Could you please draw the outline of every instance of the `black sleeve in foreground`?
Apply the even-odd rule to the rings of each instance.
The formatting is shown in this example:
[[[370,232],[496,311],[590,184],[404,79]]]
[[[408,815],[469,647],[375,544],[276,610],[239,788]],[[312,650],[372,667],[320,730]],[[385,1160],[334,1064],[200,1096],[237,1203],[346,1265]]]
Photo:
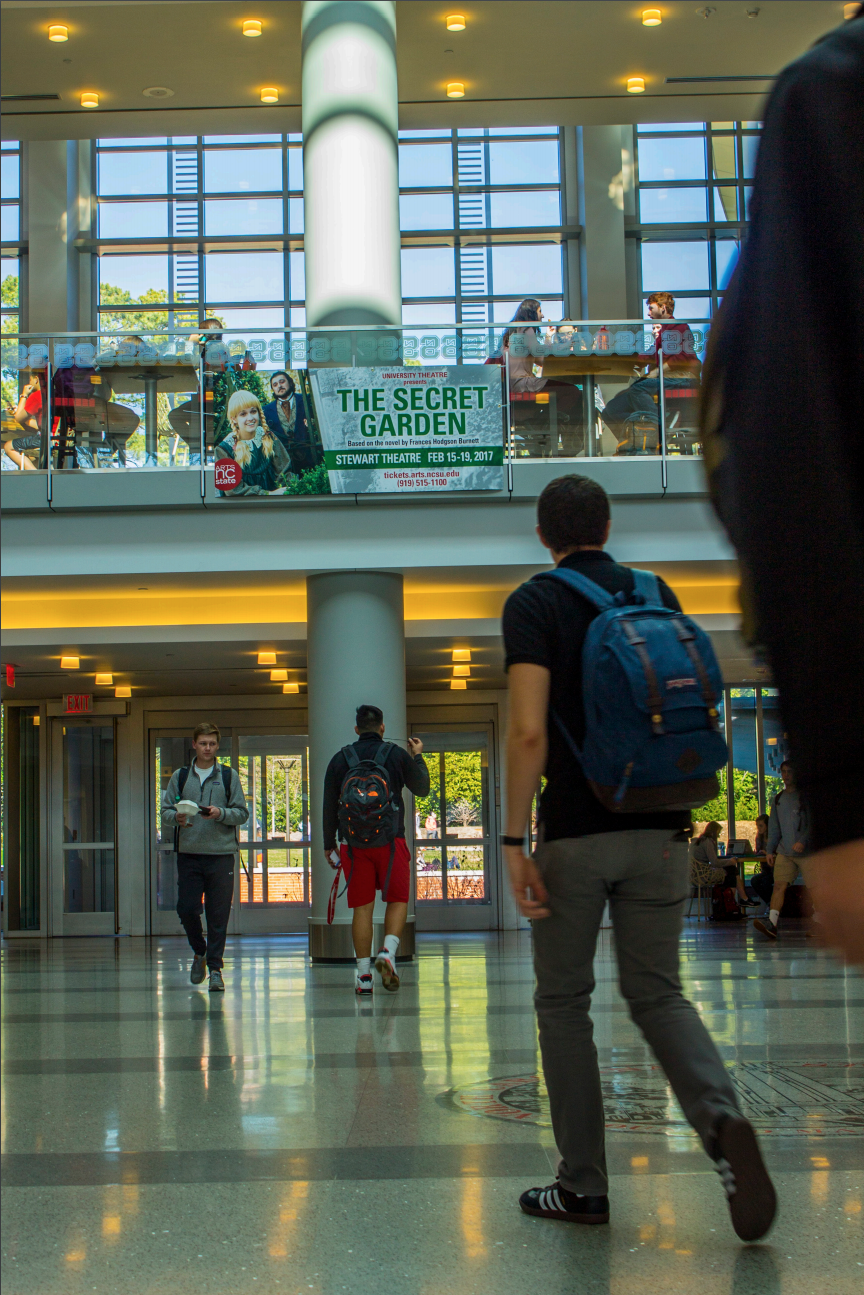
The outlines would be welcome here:
[[[345,773],[345,761],[340,752],[332,758],[325,774],[323,801],[322,822],[325,852],[333,849],[337,843],[338,821],[338,803],[341,786]]]
[[[502,616],[502,628],[505,650],[505,670],[518,663],[538,664],[548,669],[552,666],[552,650],[551,625],[547,601],[536,585],[526,584],[514,591],[507,599]]]
[[[430,779],[428,767],[422,754],[413,757],[400,749],[400,753],[404,783],[415,796],[425,797],[429,793],[430,785]]]

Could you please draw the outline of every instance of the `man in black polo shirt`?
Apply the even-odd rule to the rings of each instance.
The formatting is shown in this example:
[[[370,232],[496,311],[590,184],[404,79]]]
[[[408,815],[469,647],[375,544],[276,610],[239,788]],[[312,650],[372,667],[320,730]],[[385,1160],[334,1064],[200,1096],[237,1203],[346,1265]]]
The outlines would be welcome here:
[[[507,747],[507,835],[502,839],[513,892],[523,914],[533,920],[537,1010],[542,1057],[560,1163],[555,1184],[523,1193],[519,1204],[527,1214],[584,1223],[606,1223],[609,1217],[602,1092],[589,1012],[596,938],[606,901],[612,914],[621,988],[632,1015],[663,1068],[687,1118],[699,1134],[725,1185],[736,1233],[747,1241],[765,1235],[777,1205],[751,1125],[741,1116],[732,1081],[702,1021],[681,990],[677,952],[688,882],[689,812],[613,813],[599,803],[551,714],[555,713],[579,747],[583,742],[582,647],[596,608],[561,582],[544,580],[521,585],[509,598],[502,616],[511,707]],[[598,483],[574,474],[551,482],[538,499],[538,535],[557,565],[572,568],[612,593],[633,593],[634,575],[603,551],[611,526],[608,496]],[[541,798],[540,843],[534,859],[525,856],[524,839],[533,797],[544,772],[548,779]],[[681,610],[673,592],[660,580],[664,605]]]
[[[407,915],[410,887],[410,854],[405,837],[405,815],[402,791],[405,786],[417,796],[428,796],[430,784],[428,768],[422,756],[422,739],[407,738],[408,752],[393,744],[384,760],[389,787],[398,800],[398,823],[394,846],[353,847],[350,856],[345,843],[336,854],[341,787],[350,767],[341,749],[330,761],[325,776],[323,803],[324,848],[331,865],[338,868],[340,861],[347,879],[347,904],[352,911],[352,934],[356,957],[355,992],[359,997],[371,996],[373,989],[371,962],[373,931],[373,913],[376,891],[380,890],[386,904],[384,945],[376,956],[375,967],[381,976],[383,988],[391,992],[398,990],[399,982],[395,961]],[[384,714],[378,706],[362,705],[357,708],[355,730],[359,739],[353,744],[359,761],[375,760],[384,743]]]

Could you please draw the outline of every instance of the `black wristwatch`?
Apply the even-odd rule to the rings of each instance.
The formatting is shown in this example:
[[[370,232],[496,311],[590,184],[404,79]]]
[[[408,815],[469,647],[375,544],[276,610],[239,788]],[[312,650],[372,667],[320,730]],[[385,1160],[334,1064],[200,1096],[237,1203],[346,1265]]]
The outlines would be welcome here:
[[[504,846],[523,848],[525,844],[525,836],[520,837],[503,834],[500,837],[500,843]]]

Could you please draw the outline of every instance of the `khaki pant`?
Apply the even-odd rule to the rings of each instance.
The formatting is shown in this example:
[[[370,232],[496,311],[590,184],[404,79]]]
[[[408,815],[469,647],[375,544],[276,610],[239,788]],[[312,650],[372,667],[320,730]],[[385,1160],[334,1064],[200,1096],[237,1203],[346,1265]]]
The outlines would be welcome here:
[[[778,853],[775,858],[774,873],[774,882],[775,886],[779,884],[794,885],[800,873],[805,884],[808,882],[807,871],[808,860],[800,855],[790,855]]]

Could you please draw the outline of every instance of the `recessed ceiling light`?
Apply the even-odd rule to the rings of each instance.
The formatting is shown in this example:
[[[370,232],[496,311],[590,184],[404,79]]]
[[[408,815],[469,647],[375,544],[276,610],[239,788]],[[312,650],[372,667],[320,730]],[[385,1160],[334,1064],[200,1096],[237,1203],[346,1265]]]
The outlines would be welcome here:
[[[132,690],[130,686],[117,686],[114,692],[115,698],[131,698]]]
[[[465,679],[457,678],[450,679],[450,690],[467,690],[467,682]]]
[[[270,678],[272,682],[283,682],[287,680],[288,676],[287,669],[280,668],[278,669],[274,669],[270,671]]]
[[[452,660],[455,662],[471,662],[471,649],[452,649]]]
[[[460,14],[449,14],[446,19],[446,26],[448,31],[460,31],[465,29],[466,25],[466,20],[464,15]]]
[[[257,655],[257,662],[259,666],[275,666],[277,663],[275,651],[259,651]]]
[[[66,655],[61,655],[60,664],[61,669],[74,670],[78,670],[80,666],[80,660],[78,656]]]
[[[51,42],[64,42],[68,40],[68,26],[61,24],[51,24],[48,29],[48,37]]]
[[[454,678],[463,677],[465,678],[470,677],[470,673],[471,669],[470,665],[464,664],[458,664],[453,666],[453,674]]]
[[[242,31],[244,36],[249,37],[258,37],[262,35],[262,22],[259,20],[248,19],[243,22]]]
[[[83,108],[99,108],[99,94],[94,92],[83,92],[80,97],[80,103]]]
[[[859,0],[855,0],[855,3],[846,3],[844,6],[844,16],[845,20],[849,20],[855,17],[859,8]]]
[[[278,102],[279,96],[279,92],[277,88],[273,87],[262,88],[260,95],[261,103],[274,103]]]
[[[464,97],[465,91],[464,83],[458,82],[452,82],[447,84],[447,97],[455,99]]]
[[[299,694],[299,684],[296,682],[288,682],[283,684],[282,690],[283,694]]]
[[[160,99],[174,96],[175,92],[170,88],[162,86],[152,86],[144,89],[142,92],[144,96],[156,99]]]
[[[113,673],[96,673],[95,678],[95,686],[113,686]]]
[[[643,77],[630,77],[627,81],[627,92],[635,94],[644,93],[645,89],[645,81]]]
[[[656,8],[647,8],[642,11],[642,24],[646,26],[651,26],[660,25],[662,21],[662,15],[660,10]]]

